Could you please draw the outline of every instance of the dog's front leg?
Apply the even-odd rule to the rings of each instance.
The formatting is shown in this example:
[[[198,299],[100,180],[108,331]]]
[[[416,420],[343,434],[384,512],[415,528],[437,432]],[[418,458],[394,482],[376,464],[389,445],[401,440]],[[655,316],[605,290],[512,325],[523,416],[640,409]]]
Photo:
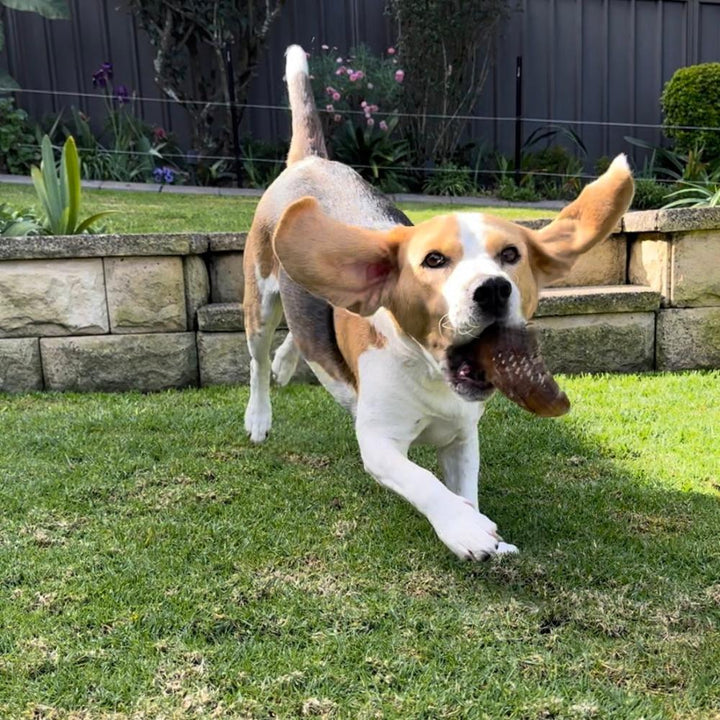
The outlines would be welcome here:
[[[478,508],[478,479],[480,468],[479,445],[477,428],[473,425],[468,431],[446,446],[438,449],[438,457],[443,473],[443,478],[448,489],[464,498],[474,506]]]
[[[448,445],[438,450],[438,455],[446,487],[469,502],[478,509],[478,479],[480,467],[479,446],[477,429],[474,424],[461,436]],[[500,541],[496,553],[513,553],[518,551],[516,546]]]
[[[480,513],[469,501],[451,491],[430,472],[407,459],[408,443],[390,438],[377,423],[364,423],[360,417],[355,427],[365,468],[379,483],[395,492],[407,500],[429,520],[442,542],[456,555],[462,559],[482,560],[497,552],[499,542],[496,525],[488,518]]]

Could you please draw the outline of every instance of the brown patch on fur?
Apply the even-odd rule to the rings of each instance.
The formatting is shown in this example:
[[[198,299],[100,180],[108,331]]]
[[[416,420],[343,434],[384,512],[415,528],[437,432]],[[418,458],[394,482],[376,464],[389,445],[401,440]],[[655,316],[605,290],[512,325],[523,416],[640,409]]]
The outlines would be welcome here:
[[[243,307],[244,311],[244,320],[246,332],[251,334],[257,332],[261,326],[261,316],[262,298],[257,281],[257,273],[264,279],[277,272],[278,264],[273,252],[269,231],[261,220],[259,220],[260,214],[258,213],[248,234],[243,257],[244,287]]]
[[[381,348],[386,346],[387,338],[379,332],[368,320],[341,308],[334,308],[334,318],[337,341],[341,352],[347,363],[352,374],[351,383],[356,390],[359,382],[358,360],[361,354],[371,348]]]

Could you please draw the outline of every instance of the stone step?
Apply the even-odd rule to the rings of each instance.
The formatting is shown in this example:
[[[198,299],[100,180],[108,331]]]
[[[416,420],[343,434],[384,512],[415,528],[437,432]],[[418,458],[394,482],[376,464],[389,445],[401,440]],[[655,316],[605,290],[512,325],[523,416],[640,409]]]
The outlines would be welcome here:
[[[541,292],[538,308],[534,317],[539,317],[638,312],[652,312],[660,308],[660,294],[647,286],[625,285],[605,286],[573,287],[547,289]],[[200,307],[197,312],[198,329],[202,332],[240,332],[244,330],[244,313],[242,303],[212,303]],[[286,327],[284,320],[280,326]]]
[[[647,286],[635,285],[609,285],[601,286],[568,287],[542,290],[535,317],[563,316],[597,314],[651,312],[659,309],[661,300],[660,293]]]

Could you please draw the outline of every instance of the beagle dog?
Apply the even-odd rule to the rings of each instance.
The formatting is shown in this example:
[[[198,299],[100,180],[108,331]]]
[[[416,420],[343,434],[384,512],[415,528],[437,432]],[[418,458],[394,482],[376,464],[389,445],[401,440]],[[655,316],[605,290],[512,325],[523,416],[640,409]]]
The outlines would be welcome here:
[[[607,236],[630,205],[635,185],[623,154],[548,226],[538,232],[482,213],[452,213],[413,226],[407,217],[345,165],[328,160],[308,74],[306,55],[300,46],[291,46],[286,53],[286,75],[292,114],[292,139],[286,168],[261,198],[248,236],[244,259],[245,285],[244,310],[251,365],[250,394],[244,425],[253,443],[264,441],[271,427],[270,382],[288,383],[302,355],[325,388],[352,414],[364,467],[379,483],[401,495],[428,519],[441,541],[459,558],[477,560],[518,549],[500,539],[495,523],[478,511],[479,444],[477,424],[494,389],[475,360],[474,344],[488,326],[523,327],[537,307],[539,289],[568,272],[576,258]],[[417,442],[436,446],[443,480],[408,459],[408,449]],[[284,311],[290,333],[270,361],[271,340]]]

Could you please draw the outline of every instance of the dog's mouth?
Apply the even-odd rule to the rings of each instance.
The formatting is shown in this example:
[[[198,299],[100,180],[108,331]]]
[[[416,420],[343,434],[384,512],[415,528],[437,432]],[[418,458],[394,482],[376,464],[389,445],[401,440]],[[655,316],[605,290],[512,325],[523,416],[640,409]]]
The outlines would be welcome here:
[[[570,404],[566,395],[561,391],[541,356],[535,332],[526,326],[518,327],[503,326],[496,323],[488,327],[477,337],[462,345],[451,346],[447,352],[446,372],[447,380],[457,394],[470,401],[486,400],[496,388],[514,402],[530,412],[546,417],[562,415],[569,410]]]
[[[463,398],[469,401],[480,401],[485,400],[491,396],[495,389],[494,385],[489,381],[486,371],[480,364],[480,347],[489,328],[481,334],[466,343],[449,347],[446,354],[445,372],[447,381],[455,392]]]

